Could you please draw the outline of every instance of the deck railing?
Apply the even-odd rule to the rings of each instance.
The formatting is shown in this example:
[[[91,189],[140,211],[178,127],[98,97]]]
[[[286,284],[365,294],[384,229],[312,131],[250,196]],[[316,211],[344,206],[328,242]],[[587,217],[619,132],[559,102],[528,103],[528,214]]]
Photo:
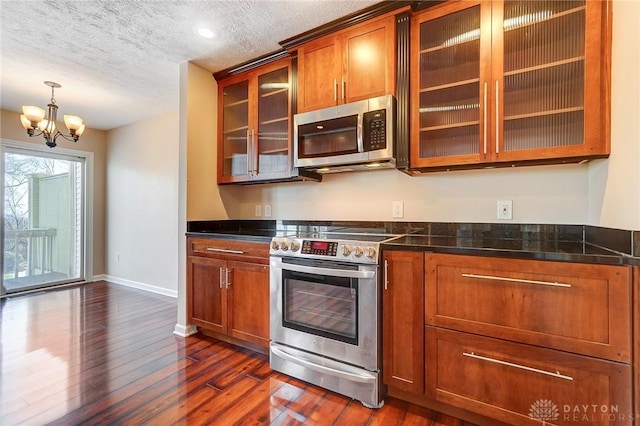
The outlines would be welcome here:
[[[27,276],[43,274],[52,272],[53,266],[53,253],[54,241],[57,230],[54,228],[35,228],[23,230],[4,230],[4,245],[5,251],[13,254],[13,265],[9,264],[7,253],[5,253],[5,279],[16,278],[20,276]]]

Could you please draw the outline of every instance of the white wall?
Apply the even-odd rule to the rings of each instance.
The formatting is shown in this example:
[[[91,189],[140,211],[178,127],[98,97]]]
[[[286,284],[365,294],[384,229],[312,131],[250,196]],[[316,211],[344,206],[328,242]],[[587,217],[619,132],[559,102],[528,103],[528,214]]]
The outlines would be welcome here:
[[[636,0],[613,1],[612,70],[611,156],[607,162],[595,162],[589,166],[589,214],[588,223],[616,228],[633,229],[640,229],[640,46],[637,40],[640,36],[640,1]]]
[[[176,297],[178,284],[178,165],[179,111],[172,111],[167,113],[107,132],[107,177],[106,200],[107,219],[106,232],[106,262],[107,278],[112,281]]]

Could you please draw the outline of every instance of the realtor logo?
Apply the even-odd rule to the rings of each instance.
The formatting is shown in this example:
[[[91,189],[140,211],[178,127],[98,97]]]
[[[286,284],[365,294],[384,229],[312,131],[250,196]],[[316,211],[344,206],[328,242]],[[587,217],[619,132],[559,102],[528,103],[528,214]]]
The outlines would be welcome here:
[[[558,408],[551,400],[541,399],[534,402],[530,407],[529,413],[529,417],[536,420],[542,421],[543,425],[544,425],[546,421],[550,421],[557,420],[560,416]]]

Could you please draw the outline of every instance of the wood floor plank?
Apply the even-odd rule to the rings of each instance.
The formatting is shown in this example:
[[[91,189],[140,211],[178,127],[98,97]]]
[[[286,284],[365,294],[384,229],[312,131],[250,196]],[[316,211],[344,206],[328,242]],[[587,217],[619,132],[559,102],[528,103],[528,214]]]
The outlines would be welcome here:
[[[393,426],[402,424],[409,403],[393,398],[387,398],[383,407],[380,409],[374,411],[368,425],[371,426]]]
[[[474,426],[399,400],[388,398],[385,406],[378,410],[365,409],[360,402],[270,370],[268,356],[199,334],[183,338],[172,334],[178,316],[175,299],[105,282],[98,282],[62,289],[0,299],[0,319],[2,326],[0,339],[0,424],[8,426],[106,424],[129,425],[220,425],[255,424],[320,426],[343,425],[385,425]]]
[[[235,404],[230,406],[213,419],[215,423],[234,425],[239,424],[247,414],[259,408],[264,408],[265,401],[269,405],[270,396],[277,392],[280,388],[286,384],[288,379],[283,377],[278,377],[274,375],[261,382],[249,393],[243,398],[240,404]]]

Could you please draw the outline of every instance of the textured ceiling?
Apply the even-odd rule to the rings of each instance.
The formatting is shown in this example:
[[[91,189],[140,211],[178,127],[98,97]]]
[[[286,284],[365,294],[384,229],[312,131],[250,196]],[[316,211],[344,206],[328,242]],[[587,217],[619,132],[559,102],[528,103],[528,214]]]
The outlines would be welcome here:
[[[22,105],[47,106],[51,90],[42,83],[46,80],[56,81],[63,86],[55,91],[60,114],[73,114],[81,116],[89,128],[108,130],[178,108],[179,98],[179,65],[190,60],[213,73],[281,48],[278,42],[376,3],[377,0],[211,0],[134,1],[130,0],[88,0],[14,1],[0,0],[0,37],[1,105],[3,109],[20,111]],[[195,33],[197,26],[208,26],[217,35],[211,39],[205,39]]]

